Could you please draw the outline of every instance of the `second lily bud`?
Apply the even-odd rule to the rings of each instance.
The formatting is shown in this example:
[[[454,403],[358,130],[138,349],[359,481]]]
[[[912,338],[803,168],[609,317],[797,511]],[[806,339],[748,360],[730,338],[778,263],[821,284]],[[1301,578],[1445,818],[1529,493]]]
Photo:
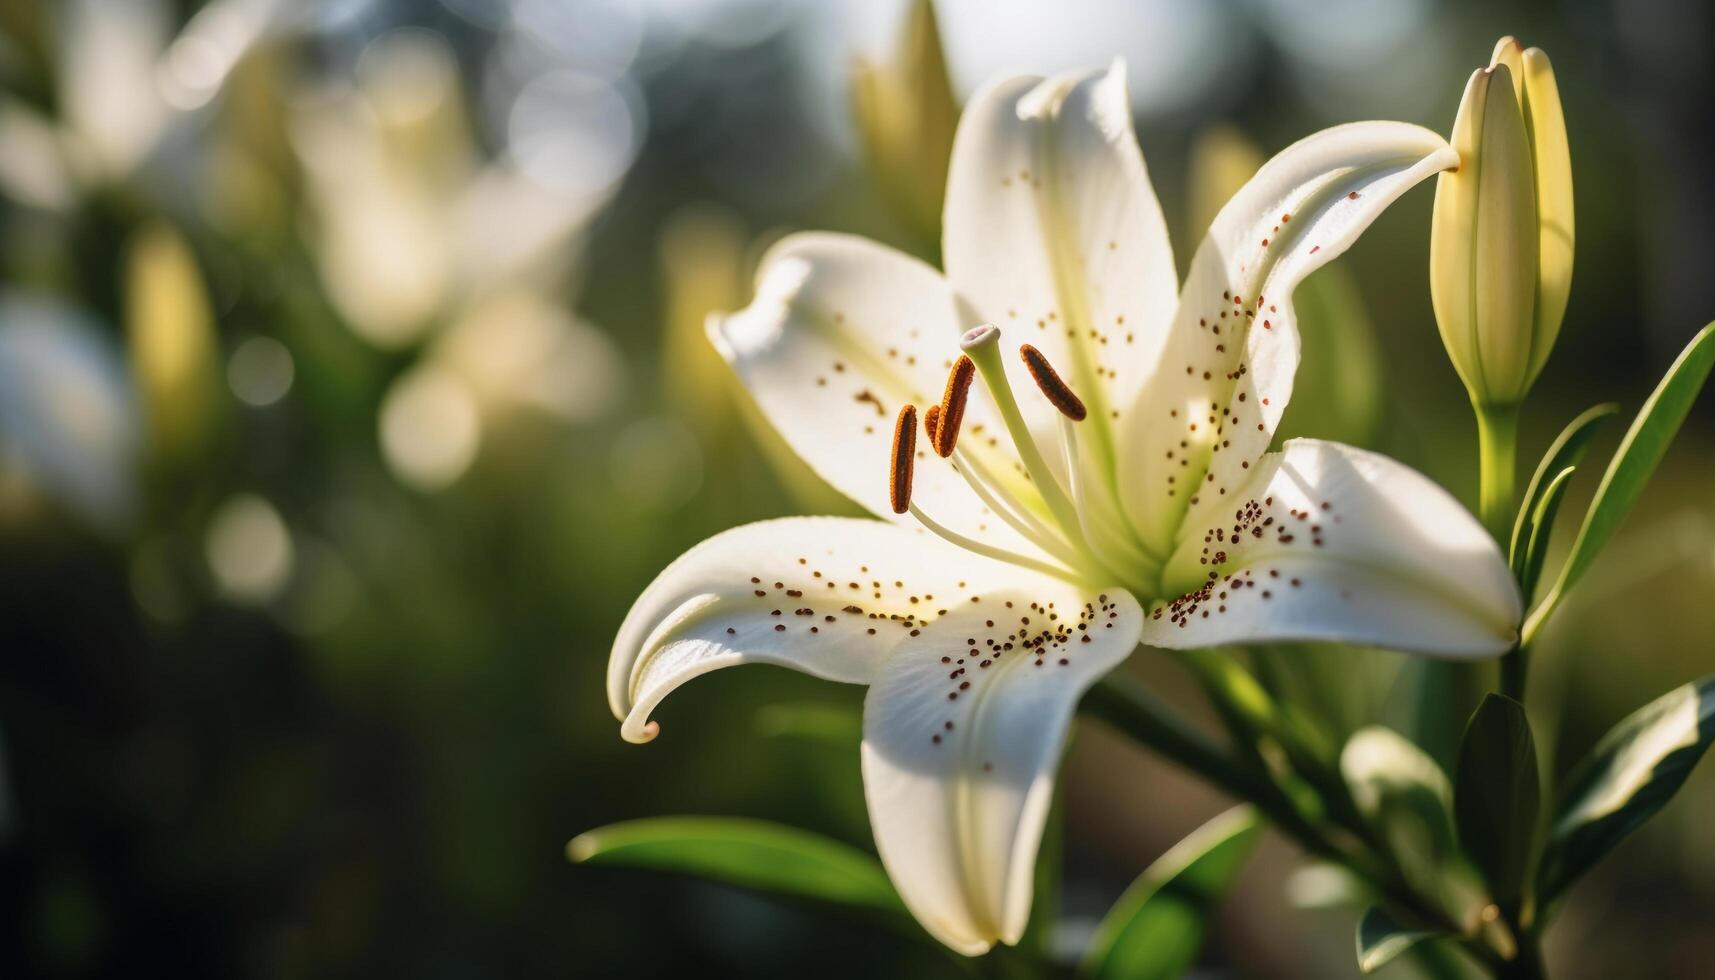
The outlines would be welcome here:
[[[1547,56],[1538,48],[1523,50],[1512,37],[1500,40],[1490,65],[1475,72],[1467,84],[1451,139],[1460,156],[1459,169],[1439,175],[1434,211],[1430,261],[1430,282],[1435,313],[1446,347],[1476,404],[1494,408],[1511,407],[1522,401],[1549,356],[1564,316],[1571,279],[1574,234],[1572,185],[1568,145],[1558,90]]]

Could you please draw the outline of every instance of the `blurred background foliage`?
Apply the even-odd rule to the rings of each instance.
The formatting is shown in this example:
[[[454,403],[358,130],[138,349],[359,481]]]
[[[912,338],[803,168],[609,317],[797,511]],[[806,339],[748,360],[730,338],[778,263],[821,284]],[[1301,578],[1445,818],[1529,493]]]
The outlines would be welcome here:
[[[768,432],[702,337],[705,314],[742,305],[759,252],[788,229],[822,227],[865,233],[934,260],[949,129],[959,100],[990,75],[1127,61],[1141,141],[1184,262],[1215,205],[1262,157],[1315,128],[1360,117],[1400,118],[1447,130],[1465,78],[1505,32],[1550,51],[1563,90],[1578,190],[1579,252],[1567,325],[1523,423],[1527,462],[1577,410],[1609,398],[1633,408],[1715,305],[1715,185],[1707,168],[1715,13],[1706,4],[1585,0],[1560,6],[1291,0],[940,2],[939,22],[899,1],[642,0],[5,0],[0,18],[0,976],[94,976],[170,969],[185,975],[850,975],[957,973],[928,940],[679,877],[566,864],[565,840],[603,822],[671,812],[762,816],[870,847],[846,712],[860,694],[765,668],[703,680],[667,709],[662,740],[647,749],[621,743],[602,690],[608,642],[633,597],[677,553],[717,529],[786,512],[852,512]],[[1701,405],[1633,518],[1539,646],[1531,704],[1539,739],[1560,769],[1610,724],[1663,689],[1708,671],[1715,628],[1715,410]],[[1474,425],[1433,326],[1425,278],[1430,192],[1417,190],[1299,295],[1308,353],[1286,429],[1383,448],[1473,499]],[[1715,778],[1706,772],[1572,896],[1548,952],[1562,977],[1696,976],[1715,954]],[[1088,725],[1067,765],[1063,942],[1074,947],[1137,872],[1228,801]],[[1351,974],[1352,909],[1312,910],[1328,890],[1269,839],[1217,921],[1204,964],[1213,976],[1321,977]],[[1317,676],[1296,704],[1337,738],[1377,718],[1401,726],[1392,656],[1282,648]],[[1170,699],[1191,685],[1171,667],[1136,657],[1132,665]],[[824,716],[766,710],[809,700]]]

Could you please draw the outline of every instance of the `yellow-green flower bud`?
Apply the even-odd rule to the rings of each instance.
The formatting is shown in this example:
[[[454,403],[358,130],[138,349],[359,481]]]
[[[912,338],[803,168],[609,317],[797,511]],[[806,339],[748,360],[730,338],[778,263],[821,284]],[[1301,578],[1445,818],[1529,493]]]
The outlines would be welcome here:
[[[938,242],[947,174],[959,112],[948,70],[932,0],[915,0],[909,8],[897,44],[889,58],[878,64],[860,58],[852,68],[853,110],[867,158],[890,205],[924,244]]]
[[[1451,138],[1461,166],[1438,177],[1430,256],[1431,290],[1436,316],[1448,351],[1476,404],[1494,407],[1514,406],[1522,400],[1545,363],[1560,328],[1570,286],[1574,237],[1572,183],[1567,140],[1558,92],[1547,56],[1538,49],[1522,50],[1511,36],[1498,43],[1491,65],[1474,73],[1466,87]]]

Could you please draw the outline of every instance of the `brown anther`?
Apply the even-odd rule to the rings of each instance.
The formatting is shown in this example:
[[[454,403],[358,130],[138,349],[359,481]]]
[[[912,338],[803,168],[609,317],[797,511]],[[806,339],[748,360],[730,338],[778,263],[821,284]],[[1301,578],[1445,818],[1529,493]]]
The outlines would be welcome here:
[[[897,514],[905,514],[909,508],[912,483],[916,433],[916,407],[907,403],[899,413],[895,428],[890,473],[890,500],[893,511]]]
[[[1083,421],[1087,416],[1087,410],[1084,404],[1063,381],[1042,353],[1032,345],[1026,344],[1020,347],[1020,354],[1031,376],[1048,401],[1063,414],[1074,421]]]
[[[924,428],[932,446],[936,439],[940,421],[941,409],[939,404],[929,405],[924,414]]]
[[[933,448],[938,455],[944,458],[950,456],[955,447],[965,413],[969,391],[975,375],[975,365],[969,356],[961,355],[950,372],[940,409],[933,439]]]

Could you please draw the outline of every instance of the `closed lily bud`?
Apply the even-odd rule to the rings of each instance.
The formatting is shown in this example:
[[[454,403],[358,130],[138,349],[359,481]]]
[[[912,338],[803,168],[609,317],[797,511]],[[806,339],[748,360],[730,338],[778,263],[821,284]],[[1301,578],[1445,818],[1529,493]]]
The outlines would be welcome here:
[[[1540,49],[1522,50],[1510,36],[1499,42],[1491,65],[1475,72],[1466,87],[1451,140],[1460,157],[1459,168],[1438,176],[1430,254],[1431,293],[1445,346],[1476,403],[1497,408],[1520,403],[1545,363],[1560,329],[1570,287],[1574,236],[1571,172],[1564,120],[1551,66]]]

